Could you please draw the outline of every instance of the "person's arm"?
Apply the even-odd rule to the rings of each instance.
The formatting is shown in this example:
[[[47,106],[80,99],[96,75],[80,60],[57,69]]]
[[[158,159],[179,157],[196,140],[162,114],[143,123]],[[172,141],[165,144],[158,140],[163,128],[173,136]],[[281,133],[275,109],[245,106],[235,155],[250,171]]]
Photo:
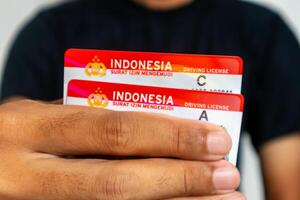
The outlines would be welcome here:
[[[251,59],[258,61],[251,65],[257,65],[257,72],[252,74],[251,79],[254,82],[251,100],[247,102],[249,106],[248,109],[248,128],[254,144],[260,156],[266,191],[266,200],[299,200],[300,188],[300,141],[299,137],[300,131],[300,80],[299,76],[300,70],[300,46],[295,36],[283,20],[278,15],[274,14],[266,20],[256,21],[259,27],[258,29],[252,32],[253,39],[251,44],[256,56]]]
[[[261,160],[266,190],[266,196],[268,200],[300,200],[300,133],[295,133],[285,137],[272,141],[263,145],[260,151]]]

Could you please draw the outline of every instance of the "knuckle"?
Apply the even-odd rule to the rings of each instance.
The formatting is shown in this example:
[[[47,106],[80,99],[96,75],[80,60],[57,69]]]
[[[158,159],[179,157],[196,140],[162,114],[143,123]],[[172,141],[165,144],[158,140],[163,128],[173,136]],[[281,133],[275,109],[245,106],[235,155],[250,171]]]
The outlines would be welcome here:
[[[205,164],[198,165],[190,164],[184,164],[181,171],[181,189],[184,195],[192,195],[207,194],[211,194],[214,190],[211,182],[213,171],[213,169],[209,166]]]
[[[171,127],[173,139],[171,140],[172,142],[172,150],[175,150],[179,155],[184,154],[184,155],[189,154],[195,149],[195,147],[198,149],[205,146],[206,145],[207,137],[207,132],[205,128],[201,125],[191,126],[187,126],[186,124],[182,123],[172,123]]]
[[[190,168],[192,167],[184,166],[182,170],[182,178],[181,189],[183,193],[183,194],[190,195],[192,190],[192,182],[194,171],[194,169]]]
[[[100,124],[102,124],[102,126],[98,126],[98,130],[100,128],[99,132],[101,136],[100,141],[109,149],[114,152],[115,151],[119,152],[121,150],[129,146],[129,142],[132,142],[133,136],[133,135],[136,131],[136,125],[133,120],[130,119],[132,118],[129,112],[119,112],[115,111],[113,112],[107,113],[101,120]]]
[[[173,149],[179,154],[186,152],[187,146],[188,141],[186,141],[187,137],[187,132],[182,126],[172,122],[171,129],[173,133],[173,135],[172,133],[174,139],[170,141],[173,141],[171,145],[172,145],[172,149]]]

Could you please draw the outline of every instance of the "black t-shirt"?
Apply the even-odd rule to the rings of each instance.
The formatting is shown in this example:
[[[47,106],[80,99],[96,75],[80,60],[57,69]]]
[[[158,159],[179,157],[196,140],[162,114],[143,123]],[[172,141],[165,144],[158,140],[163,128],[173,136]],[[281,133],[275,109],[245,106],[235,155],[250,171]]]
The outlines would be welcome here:
[[[192,4],[175,10],[163,12],[157,11],[151,11],[128,0],[79,0],[65,3],[56,7],[42,11],[28,24],[21,31],[11,49],[5,69],[2,90],[2,99],[11,96],[20,95],[35,99],[48,100],[62,98],[63,90],[63,58],[65,50],[69,48],[78,48],[166,52],[205,54],[236,55],[244,58],[244,73],[242,93],[245,97],[245,111],[243,123],[243,129],[251,134],[254,145],[258,149],[260,145],[272,138],[300,130],[300,47],[294,35],[278,15],[268,10],[252,4],[234,0],[195,0]]]

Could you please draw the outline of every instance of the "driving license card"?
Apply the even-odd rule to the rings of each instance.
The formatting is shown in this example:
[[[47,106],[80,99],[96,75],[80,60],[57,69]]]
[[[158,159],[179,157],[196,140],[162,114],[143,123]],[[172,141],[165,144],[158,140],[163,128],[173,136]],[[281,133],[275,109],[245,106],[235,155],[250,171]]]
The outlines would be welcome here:
[[[147,86],[143,86],[95,81],[73,80],[69,82],[67,95],[66,104],[71,105],[77,105],[88,106],[98,108],[104,108],[119,111],[133,111],[150,112],[166,114],[181,118],[207,121],[224,127],[231,136],[233,145],[228,157],[229,161],[234,164],[236,163],[238,148],[243,108],[243,96],[235,94],[214,93],[189,90],[178,89]]]
[[[204,91],[240,94],[241,88],[243,65],[241,58],[233,56],[217,56],[185,54],[159,53],[121,51],[97,50],[92,50],[70,49],[65,53],[64,74],[64,80],[65,92],[69,81],[73,79],[97,81],[154,86],[163,87],[183,89],[199,90]]]

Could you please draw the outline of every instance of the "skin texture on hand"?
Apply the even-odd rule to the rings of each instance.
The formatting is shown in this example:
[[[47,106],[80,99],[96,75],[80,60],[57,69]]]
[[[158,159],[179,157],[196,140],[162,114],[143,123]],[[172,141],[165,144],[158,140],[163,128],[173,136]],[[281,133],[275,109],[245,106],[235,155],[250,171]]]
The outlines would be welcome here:
[[[199,121],[174,118],[169,116],[146,113],[120,112],[89,108],[85,107],[57,105],[26,100],[22,100],[4,104],[0,106],[0,200],[83,200],[138,199],[148,200],[173,199],[198,199],[202,200],[243,199],[242,195],[233,191],[239,186],[239,173],[235,167],[228,162],[221,159],[230,151],[231,143],[229,135],[220,127]]]

